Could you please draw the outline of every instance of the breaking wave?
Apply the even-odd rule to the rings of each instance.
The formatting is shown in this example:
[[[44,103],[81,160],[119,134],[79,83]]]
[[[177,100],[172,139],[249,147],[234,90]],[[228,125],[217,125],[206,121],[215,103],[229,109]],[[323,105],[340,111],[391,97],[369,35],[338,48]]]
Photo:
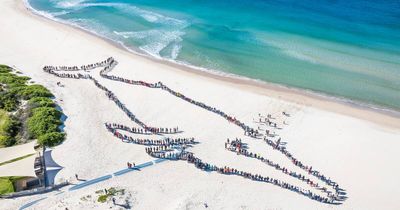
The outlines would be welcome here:
[[[182,31],[176,30],[172,31],[161,29],[153,29],[151,30],[140,31],[132,32],[120,32],[114,31],[114,35],[115,34],[126,39],[132,39],[141,43],[138,47],[142,50],[151,55],[157,57],[167,57],[171,59],[176,59],[180,51],[181,47],[181,43],[183,39],[181,38],[185,33]],[[167,55],[162,56],[162,52],[167,53]]]

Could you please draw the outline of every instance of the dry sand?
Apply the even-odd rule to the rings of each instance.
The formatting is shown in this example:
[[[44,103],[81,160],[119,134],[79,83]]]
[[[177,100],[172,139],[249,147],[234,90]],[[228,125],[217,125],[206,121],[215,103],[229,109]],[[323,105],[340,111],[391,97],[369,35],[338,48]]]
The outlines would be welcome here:
[[[342,205],[336,206],[319,203],[289,191],[267,184],[236,177],[201,171],[183,161],[168,161],[146,168],[139,172],[132,172],[83,189],[56,195],[55,192],[10,200],[0,200],[0,209],[15,209],[28,202],[43,197],[47,198],[32,206],[32,209],[85,209],[91,208],[106,209],[113,206],[110,202],[103,204],[94,203],[80,198],[89,195],[95,196],[96,190],[112,187],[125,188],[129,194],[132,207],[136,209],[204,209],[204,202],[211,209],[378,209],[400,209],[397,196],[400,192],[400,170],[398,150],[400,146],[400,119],[379,113],[354,107],[276,87],[269,89],[230,79],[223,80],[203,73],[195,73],[133,54],[116,47],[108,42],[77,29],[36,16],[28,11],[20,0],[1,0],[0,5],[0,62],[17,68],[36,82],[44,85],[52,91],[67,117],[64,128],[68,135],[65,143],[54,148],[52,154],[55,161],[65,168],[56,175],[56,183],[66,179],[74,181],[73,175],[77,174],[84,179],[92,179],[125,168],[127,160],[140,163],[152,160],[140,145],[126,144],[114,138],[104,127],[103,122],[115,122],[135,126],[91,81],[60,79],[47,74],[41,70],[44,65],[78,65],[96,62],[112,56],[120,63],[112,73],[127,78],[152,82],[161,81],[168,86],[204,103],[218,108],[257,128],[253,121],[259,114],[272,113],[280,123],[285,120],[289,123],[277,132],[287,144],[287,149],[301,160],[338,182],[347,192],[349,197]],[[223,149],[227,138],[239,137],[248,143],[251,149],[285,166],[292,167],[287,159],[264,144],[244,136],[242,130],[218,116],[190,104],[159,90],[127,85],[99,78],[100,82],[114,92],[140,120],[157,127],[178,127],[185,132],[180,136],[194,137],[201,143],[190,150],[204,160],[221,166],[226,165],[251,172],[280,179],[302,186],[301,182],[279,172],[254,159],[245,158]],[[288,111],[293,116],[285,118],[281,111]],[[66,86],[62,88],[56,85],[57,80]]]

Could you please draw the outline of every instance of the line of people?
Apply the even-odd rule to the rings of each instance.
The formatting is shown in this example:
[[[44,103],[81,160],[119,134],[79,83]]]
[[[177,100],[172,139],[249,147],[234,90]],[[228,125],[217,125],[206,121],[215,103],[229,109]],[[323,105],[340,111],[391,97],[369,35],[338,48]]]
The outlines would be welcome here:
[[[139,134],[151,134],[155,133],[160,134],[174,134],[181,133],[181,131],[179,131],[178,127],[170,128],[151,128],[147,129],[131,127],[126,126],[121,124],[112,123],[106,123],[106,127],[122,130],[132,133]]]
[[[245,135],[255,137],[259,135],[258,131],[244,124],[234,117],[228,115],[222,111],[214,107],[209,106],[201,102],[196,101],[178,92],[171,89],[165,85],[161,82],[153,83],[148,83],[143,81],[139,81],[131,80],[120,77],[106,74],[111,71],[116,64],[115,58],[110,57],[104,61],[93,64],[87,65],[86,64],[87,68],[83,68],[86,66],[82,66],[81,69],[84,70],[92,69],[105,66],[105,68],[100,71],[100,74],[103,78],[135,85],[140,85],[152,88],[160,88],[167,91],[171,94],[193,104],[215,113],[223,117],[229,121],[241,127],[245,131]],[[46,66],[43,68],[46,72],[58,75],[53,71],[62,70],[69,70],[68,67],[60,67]],[[59,75],[62,77],[62,75],[66,76],[69,78],[75,78],[79,79],[82,78],[86,78],[85,76],[78,74],[78,77],[74,76],[70,77],[66,74]],[[75,69],[80,70],[76,67],[69,67],[75,70]]]
[[[108,131],[112,133],[116,137],[127,143],[132,143],[142,145],[154,145],[161,146],[178,145],[191,144],[195,144],[197,143],[193,137],[191,138],[173,138],[167,137],[163,139],[158,140],[146,139],[138,138],[134,138],[125,134],[123,134],[117,131],[119,129],[108,125],[111,125],[107,123],[105,123],[105,125]]]
[[[61,68],[51,66],[47,66],[42,69],[46,72],[62,78],[84,79],[88,79],[92,80],[97,87],[104,91],[105,91],[106,96],[116,104],[131,120],[139,125],[145,129],[145,130],[153,132],[153,127],[147,125],[138,119],[136,117],[114,94],[114,93],[101,84],[94,78],[91,75],[87,74],[83,74],[59,73],[56,71],[66,71],[64,70],[60,70]],[[112,57],[102,62],[99,62],[98,66],[105,66],[103,70],[106,71],[112,69],[116,64],[116,63]],[[96,64],[92,64],[90,65],[86,65],[87,69],[92,68],[92,66],[96,66]]]
[[[244,156],[257,159],[274,168],[286,174],[306,183],[312,187],[322,191],[328,195],[328,197],[333,199],[334,200],[339,200],[338,193],[339,192],[333,193],[330,191],[325,187],[320,187],[317,182],[315,182],[303,175],[294,171],[291,171],[286,168],[279,165],[279,164],[275,163],[267,158],[255,153],[249,152],[246,147],[242,142],[241,139],[237,139],[233,140],[228,139],[225,143],[225,149],[229,150],[229,151],[237,153],[239,155],[244,155]]]
[[[105,61],[80,67],[83,70],[88,70],[100,67],[104,67],[100,72],[101,77],[130,84],[145,86],[151,88],[160,88],[167,91],[173,95],[221,116],[233,123],[239,126],[245,131],[245,135],[252,137],[259,137],[264,135],[259,133],[257,129],[254,129],[235,118],[226,114],[222,111],[215,108],[189,98],[180,93],[173,90],[164,85],[160,82],[156,83],[149,83],[142,81],[131,80],[120,77],[109,75],[108,74],[114,67],[118,63],[111,57]],[[180,153],[172,153],[168,155],[163,158],[173,158],[186,160],[191,163],[204,170],[209,170],[211,169],[218,172],[239,175],[250,179],[272,183],[281,187],[296,191],[311,198],[322,202],[334,202],[335,197],[332,201],[330,201],[326,198],[281,181],[241,171],[227,167],[219,168],[203,162],[191,153],[184,151]],[[114,101],[116,105],[124,111],[132,121],[140,125],[146,132],[149,131],[155,134],[157,134],[153,127],[148,126],[136,118],[116,96],[109,90],[90,75],[88,74],[79,74],[59,73],[56,71],[76,71],[76,67],[69,68],[67,67],[57,67],[47,66],[42,70],[59,77],[81,79],[90,79],[94,82],[96,86],[104,91],[109,99]],[[337,184],[310,167],[304,165],[290,154],[284,147],[281,147],[270,140],[264,138],[267,144],[290,158],[294,164],[306,170],[310,173],[324,181],[335,188],[338,193],[340,189]],[[165,146],[169,145],[163,140],[134,139],[126,135],[119,133],[116,128],[106,126],[114,135],[123,140],[131,141],[134,143],[146,145]],[[146,152],[151,155],[156,155],[165,154],[162,152],[156,152],[146,149]],[[191,144],[195,139],[189,139],[191,140],[181,141],[182,145]]]
[[[264,141],[273,148],[277,150],[286,156],[286,157],[290,159],[293,164],[304,170],[308,173],[316,177],[327,184],[333,187],[337,193],[342,190],[337,183],[322,174],[318,171],[317,170],[313,170],[313,167],[311,166],[304,165],[301,161],[296,158],[284,147],[283,147],[269,139],[265,137],[264,136]]]
[[[77,66],[45,66],[44,65],[43,70],[47,72],[52,70],[55,71],[72,71],[89,70],[94,69],[100,67],[108,66],[114,61],[116,61],[111,57],[110,57],[105,60],[100,62],[92,63],[94,64],[83,65],[79,67]]]
[[[214,171],[221,174],[228,175],[234,175],[238,176],[255,181],[269,183],[282,188],[287,189],[305,196],[309,198],[320,202],[327,203],[335,203],[335,197],[324,197],[310,191],[288,183],[283,181],[266,176],[263,176],[258,174],[254,174],[232,168],[227,166],[221,167],[211,164],[202,161],[201,159],[194,156],[193,153],[189,152],[183,150],[179,152],[170,152],[169,150],[165,150],[161,147],[157,147],[155,148],[146,148],[146,153],[153,157],[158,158],[164,158],[176,160],[184,160],[193,165],[197,168],[201,170],[208,171]]]
[[[319,172],[320,171],[314,170],[312,166],[307,166],[305,165],[291,154],[286,148],[286,147],[280,145],[281,138],[280,138],[275,142],[271,140],[264,136],[264,141],[270,146],[274,149],[280,152],[288,158],[290,159],[293,164],[304,170],[308,173],[324,182],[326,184],[332,187],[335,191],[335,195],[339,198],[338,196],[342,190],[337,183]],[[266,131],[266,135],[269,137],[274,137],[277,135],[272,135],[268,129]],[[287,112],[281,113],[286,116],[290,116]],[[268,114],[267,118],[272,118],[272,116]],[[260,120],[258,121],[261,121],[261,115],[259,113]]]

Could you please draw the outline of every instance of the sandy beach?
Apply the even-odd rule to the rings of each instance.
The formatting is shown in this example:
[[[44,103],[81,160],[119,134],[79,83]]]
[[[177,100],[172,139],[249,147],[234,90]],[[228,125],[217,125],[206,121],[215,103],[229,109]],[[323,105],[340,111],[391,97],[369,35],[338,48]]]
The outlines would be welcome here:
[[[89,81],[58,78],[43,71],[43,66],[50,65],[80,65],[98,62],[112,56],[119,62],[111,74],[126,78],[154,83],[159,81],[192,98],[219,109],[254,127],[259,125],[253,121],[260,115],[271,114],[282,128],[274,131],[287,143],[286,147],[297,157],[336,181],[346,192],[347,198],[342,205],[331,205],[317,202],[276,186],[237,177],[202,171],[183,161],[166,161],[136,172],[128,173],[75,191],[61,190],[62,194],[55,192],[9,200],[0,200],[0,209],[17,209],[30,201],[46,198],[27,209],[108,209],[114,206],[110,202],[103,204],[81,200],[86,195],[95,196],[95,191],[111,187],[125,188],[133,209],[205,209],[204,202],[211,209],[369,209],[400,209],[397,197],[400,192],[400,167],[398,163],[400,143],[400,117],[335,101],[287,88],[223,77],[193,70],[133,54],[105,40],[73,27],[56,22],[34,14],[26,8],[22,0],[2,0],[0,4],[0,63],[15,67],[34,81],[45,86],[54,93],[55,99],[67,117],[65,123],[66,141],[52,150],[52,159],[63,168],[56,176],[55,183],[69,180],[76,185],[75,173],[83,179],[89,180],[126,168],[126,161],[140,163],[155,160],[145,153],[143,146],[125,143],[114,137],[104,127],[104,122],[112,122],[135,126],[122,111]],[[220,166],[226,165],[283,180],[304,187],[304,183],[290,177],[256,160],[237,155],[224,149],[225,139],[242,138],[252,150],[294,170],[289,160],[260,142],[243,135],[242,130],[218,116],[159,90],[125,84],[103,79],[94,71],[93,76],[114,93],[142,121],[158,127],[177,127],[184,132],[179,137],[193,137],[201,143],[190,149],[196,156]],[[282,116],[283,111],[290,113],[290,117]],[[56,86],[60,81],[65,87]]]

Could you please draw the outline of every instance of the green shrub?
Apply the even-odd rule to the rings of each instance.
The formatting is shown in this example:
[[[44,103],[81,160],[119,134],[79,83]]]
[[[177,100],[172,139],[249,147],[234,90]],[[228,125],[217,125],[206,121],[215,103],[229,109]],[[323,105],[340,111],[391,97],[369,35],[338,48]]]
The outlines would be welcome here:
[[[59,144],[64,140],[65,136],[65,134],[64,133],[56,132],[50,132],[52,133],[47,133],[38,137],[38,143],[41,145],[43,145],[51,147]]]
[[[60,117],[61,117],[61,113],[57,110],[55,108],[47,107],[40,107],[32,110],[32,115],[28,120],[28,130],[31,136],[31,137],[36,138],[47,133],[56,132],[61,124]]]
[[[20,127],[20,122],[15,119],[9,116],[8,115],[5,111],[1,110],[0,111],[0,145],[3,146],[11,146],[15,144],[16,142],[15,136],[16,136]]]
[[[15,138],[10,136],[4,135],[5,136],[0,136],[0,145],[3,146],[7,147],[12,146],[16,143],[16,139]]]
[[[12,117],[10,117],[9,120],[4,123],[3,127],[3,131],[7,134],[12,137],[16,136],[20,127],[21,123],[17,120]]]
[[[12,181],[6,177],[0,177],[0,195],[11,193],[15,191],[14,188]]]
[[[5,65],[0,64],[0,73],[7,73],[11,72],[11,68]]]
[[[34,108],[41,107],[55,107],[55,103],[50,99],[45,97],[33,97],[35,98],[31,98],[28,102],[29,105]]]
[[[10,87],[15,87],[24,86],[25,84],[30,78],[25,76],[18,76],[12,73],[0,73],[0,83],[4,84]]]
[[[0,195],[2,195],[10,193],[15,192],[14,185],[14,183],[18,181],[19,180],[27,178],[28,177],[18,176],[8,176],[6,177],[0,177]]]
[[[15,111],[19,104],[19,102],[17,98],[14,94],[7,92],[0,92],[0,109],[3,109],[7,111]]]
[[[17,95],[23,99],[26,100],[28,100],[35,97],[52,97],[53,95],[50,91],[41,85],[33,84],[35,85],[28,85],[16,87],[11,89],[10,92],[11,92]]]
[[[13,73],[11,68],[5,65],[0,65],[0,111],[4,110],[9,112],[17,110],[22,100],[28,100],[28,106],[22,111],[22,115],[19,109],[16,115],[22,123],[16,120],[9,118],[7,113],[3,111],[7,118],[2,119],[0,115],[0,145],[10,146],[16,143],[16,135],[19,139],[20,136],[27,139],[32,138],[37,138],[40,144],[48,146],[53,146],[62,142],[65,138],[65,134],[58,131],[58,127],[63,123],[60,121],[61,113],[55,109],[56,104],[49,98],[54,96],[50,91],[43,86],[35,84],[31,85],[27,85],[27,81],[31,78],[24,76],[19,76]]]
[[[103,203],[107,201],[108,195],[100,195],[98,198],[98,202],[99,202]]]

